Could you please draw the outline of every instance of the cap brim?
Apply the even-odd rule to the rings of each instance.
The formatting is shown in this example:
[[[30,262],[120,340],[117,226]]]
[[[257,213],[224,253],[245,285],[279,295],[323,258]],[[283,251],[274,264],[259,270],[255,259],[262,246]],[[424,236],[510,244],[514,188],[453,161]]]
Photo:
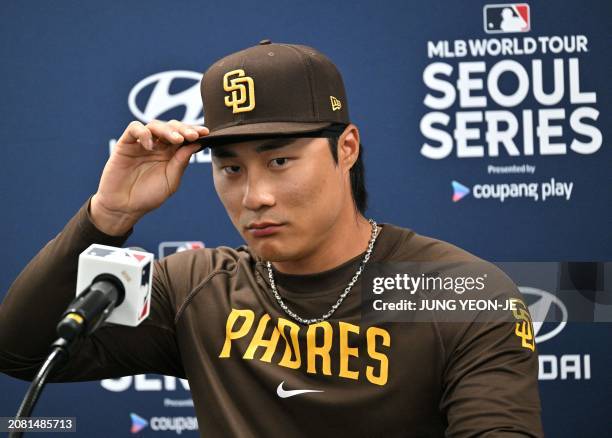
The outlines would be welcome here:
[[[218,143],[226,143],[232,140],[281,136],[315,132],[331,126],[333,122],[319,122],[315,123],[295,122],[266,122],[264,123],[253,123],[242,125],[233,126],[216,130],[205,136],[199,138],[193,143],[198,143],[205,147],[211,147]]]

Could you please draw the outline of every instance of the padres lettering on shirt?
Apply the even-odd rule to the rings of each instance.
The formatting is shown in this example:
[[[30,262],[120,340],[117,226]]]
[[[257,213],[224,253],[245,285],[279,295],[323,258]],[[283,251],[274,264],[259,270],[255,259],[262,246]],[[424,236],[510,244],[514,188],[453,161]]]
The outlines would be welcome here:
[[[360,358],[360,348],[351,345],[350,335],[356,336],[360,334],[360,326],[340,321],[333,324],[326,321],[304,327],[284,318],[278,318],[278,323],[272,327],[272,334],[264,340],[264,335],[271,320],[270,315],[265,314],[255,323],[254,311],[247,309],[233,309],[227,319],[225,341],[219,358],[231,358],[232,341],[249,336],[250,340],[247,348],[242,354],[242,358],[248,360],[256,359],[270,363],[278,347],[284,349],[283,356],[277,365],[294,369],[306,368],[306,373],[332,375],[331,354],[333,340],[338,339],[340,352],[337,367],[339,377],[356,380],[363,374],[372,384],[385,385],[388,377],[388,358],[385,353],[377,350],[377,342],[378,348],[389,347],[391,342],[390,334],[384,329],[377,327],[368,327],[365,332],[366,348],[361,354],[367,354],[377,365],[367,365],[365,370],[349,369],[349,361],[351,357]],[[303,363],[298,338],[304,332],[306,337],[305,367]],[[261,354],[256,355],[258,349],[264,350]],[[279,345],[280,337],[284,342]],[[257,330],[252,330],[255,325]]]

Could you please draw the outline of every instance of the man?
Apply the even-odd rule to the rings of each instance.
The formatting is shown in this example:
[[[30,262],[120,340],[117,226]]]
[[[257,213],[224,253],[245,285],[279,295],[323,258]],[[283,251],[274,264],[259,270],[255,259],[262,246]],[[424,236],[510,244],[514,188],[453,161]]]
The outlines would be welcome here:
[[[55,336],[54,326],[74,294],[78,254],[93,242],[121,247],[142,215],[158,207],[177,190],[190,156],[204,144],[211,145],[214,186],[233,223],[248,245],[234,249],[223,247],[178,253],[155,263],[151,316],[135,329],[108,324],[81,342],[72,360],[52,377],[54,381],[92,380],[144,373],[160,373],[189,379],[201,433],[205,436],[454,436],[541,436],[536,353],[513,322],[443,322],[442,318],[421,322],[373,321],[362,319],[360,293],[366,289],[362,272],[368,264],[392,262],[434,262],[447,266],[480,260],[454,246],[390,224],[379,224],[364,217],[366,205],[359,131],[350,121],[342,78],[331,61],[320,52],[305,46],[265,42],[221,59],[208,69],[201,84],[208,128],[172,122],[131,123],[117,143],[103,171],[98,191],[78,212],[59,235],[40,251],[14,282],[0,310],[0,370],[18,378],[31,379]],[[515,286],[491,266],[490,273],[501,278],[497,290],[510,297],[520,298]],[[33,331],[23,314],[34,314],[39,322]]]

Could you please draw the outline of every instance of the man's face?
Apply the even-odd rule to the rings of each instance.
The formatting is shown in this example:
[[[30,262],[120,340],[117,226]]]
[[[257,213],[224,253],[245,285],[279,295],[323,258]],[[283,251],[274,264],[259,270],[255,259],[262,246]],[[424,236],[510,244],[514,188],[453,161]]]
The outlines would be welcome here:
[[[271,261],[295,261],[313,254],[324,242],[336,223],[342,209],[346,207],[346,196],[351,196],[350,187],[346,187],[346,172],[334,162],[327,138],[306,138],[294,139],[278,138],[268,140],[262,139],[214,147],[212,154],[213,173],[215,188],[233,223],[252,250],[265,259]]]

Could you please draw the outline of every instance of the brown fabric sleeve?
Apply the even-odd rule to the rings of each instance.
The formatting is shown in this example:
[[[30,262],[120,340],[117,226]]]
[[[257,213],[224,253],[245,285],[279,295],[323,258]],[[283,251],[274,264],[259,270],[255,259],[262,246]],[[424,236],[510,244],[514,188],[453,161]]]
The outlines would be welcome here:
[[[0,307],[0,372],[25,380],[31,379],[48,353],[50,345],[57,337],[55,329],[60,317],[75,295],[78,260],[79,254],[93,243],[121,247],[133,230],[119,237],[107,235],[96,228],[89,217],[90,198],[57,236],[52,240],[30,261],[11,286]],[[151,316],[136,328],[108,324],[98,329],[90,338],[81,340],[75,347],[68,363],[52,375],[51,381],[74,381],[102,379],[149,372],[183,377],[184,373],[175,337],[173,320],[175,311],[168,296],[168,281],[164,261],[154,264]]]
[[[543,437],[538,380],[538,360],[537,351],[524,346],[521,338],[515,334],[516,322],[496,320],[483,322],[461,323],[444,322],[439,325],[447,356],[440,410],[446,414],[448,423],[447,436],[458,437]],[[498,283],[503,289],[496,295],[517,298],[522,298],[513,282],[505,277]]]

